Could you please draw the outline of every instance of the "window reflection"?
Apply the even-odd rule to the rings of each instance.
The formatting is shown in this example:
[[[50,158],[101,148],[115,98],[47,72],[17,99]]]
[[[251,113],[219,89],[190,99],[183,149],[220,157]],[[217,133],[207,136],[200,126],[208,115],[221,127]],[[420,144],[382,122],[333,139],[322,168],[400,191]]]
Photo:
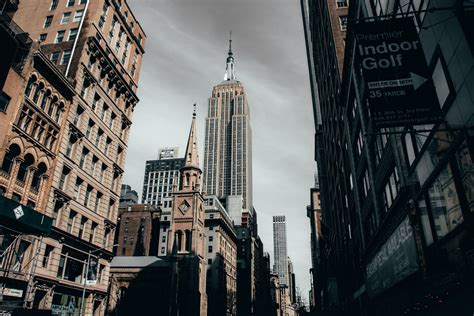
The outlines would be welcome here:
[[[452,171],[448,164],[440,173],[437,178],[429,188],[428,193],[435,226],[435,232],[440,239],[464,221],[462,214],[458,196],[454,183]]]
[[[474,212],[474,165],[465,140],[461,145],[460,149],[457,151],[456,156],[463,185],[465,193],[468,206],[471,212]]]

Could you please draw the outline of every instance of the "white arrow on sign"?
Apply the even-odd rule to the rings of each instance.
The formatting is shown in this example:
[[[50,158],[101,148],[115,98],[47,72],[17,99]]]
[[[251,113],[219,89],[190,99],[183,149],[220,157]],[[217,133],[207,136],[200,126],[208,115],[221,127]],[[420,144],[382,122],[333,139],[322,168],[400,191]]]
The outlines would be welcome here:
[[[411,77],[414,88],[416,90],[420,87],[426,82],[428,81],[428,79],[419,75],[415,73],[410,72],[410,77]]]

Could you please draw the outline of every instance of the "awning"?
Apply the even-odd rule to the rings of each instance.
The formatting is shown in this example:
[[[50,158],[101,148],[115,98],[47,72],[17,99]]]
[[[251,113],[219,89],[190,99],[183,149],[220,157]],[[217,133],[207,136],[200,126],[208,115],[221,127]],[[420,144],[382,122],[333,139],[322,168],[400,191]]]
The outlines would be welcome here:
[[[18,231],[29,233],[39,233],[48,234],[51,232],[52,224],[52,218],[19,203],[13,200],[0,196],[0,224]]]

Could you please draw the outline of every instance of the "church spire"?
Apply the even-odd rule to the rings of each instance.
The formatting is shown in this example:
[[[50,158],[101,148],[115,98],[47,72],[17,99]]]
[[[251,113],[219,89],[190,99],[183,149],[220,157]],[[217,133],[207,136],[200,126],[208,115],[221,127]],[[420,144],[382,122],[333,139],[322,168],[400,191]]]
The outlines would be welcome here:
[[[191,167],[198,168],[199,170],[199,160],[197,144],[196,122],[196,104],[194,104],[194,106],[192,122],[188,139],[185,156],[185,164],[184,168]]]
[[[224,80],[234,80],[236,79],[234,69],[234,59],[232,49],[232,40],[231,35],[232,37],[232,33],[230,30],[229,43],[229,47],[228,56],[226,62],[226,72],[224,78]]]

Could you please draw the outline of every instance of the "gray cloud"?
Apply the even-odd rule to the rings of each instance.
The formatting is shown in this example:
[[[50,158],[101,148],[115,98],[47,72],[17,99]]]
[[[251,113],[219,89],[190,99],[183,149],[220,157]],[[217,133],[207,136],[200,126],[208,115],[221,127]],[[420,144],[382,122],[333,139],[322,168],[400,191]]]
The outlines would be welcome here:
[[[302,24],[300,14],[299,1],[270,0],[128,0],[132,10],[147,34],[146,52],[140,76],[139,89],[140,102],[135,110],[129,144],[124,181],[141,193],[145,160],[156,158],[158,147],[179,146],[183,152],[189,128],[193,103],[198,102],[198,126],[201,158],[204,139],[204,118],[207,113],[207,101],[213,86],[223,79],[229,29],[233,31],[233,44],[237,77],[244,83],[248,96],[253,134],[253,173],[254,201],[258,214],[260,235],[268,252],[273,255],[272,232],[272,215],[287,215],[288,252],[294,264],[297,282],[305,295],[310,288],[309,279],[310,257],[309,222],[306,216],[306,206],[309,202],[309,189],[313,184],[313,136],[314,132]]]

